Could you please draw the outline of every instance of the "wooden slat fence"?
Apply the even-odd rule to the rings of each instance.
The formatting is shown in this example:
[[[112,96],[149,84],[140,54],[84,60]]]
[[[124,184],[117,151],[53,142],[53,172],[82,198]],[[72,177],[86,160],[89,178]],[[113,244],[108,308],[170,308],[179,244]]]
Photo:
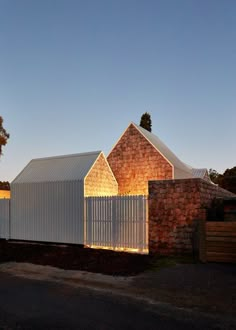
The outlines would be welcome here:
[[[202,241],[200,245],[200,258],[202,261],[217,262],[223,262],[236,263],[236,222],[206,222],[201,233],[200,241]],[[205,234],[204,232],[204,228],[205,226]]]
[[[89,197],[85,198],[85,244],[92,247],[98,247],[116,250],[131,250],[144,253],[148,253],[148,235],[147,196],[112,196],[110,197]]]

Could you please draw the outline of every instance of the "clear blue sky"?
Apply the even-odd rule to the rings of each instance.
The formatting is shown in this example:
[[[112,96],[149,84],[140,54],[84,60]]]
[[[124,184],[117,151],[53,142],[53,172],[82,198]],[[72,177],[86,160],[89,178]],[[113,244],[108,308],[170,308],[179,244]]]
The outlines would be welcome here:
[[[221,172],[236,165],[236,0],[231,0],[146,0],[0,0],[0,114],[4,119],[5,128],[12,134],[8,144],[3,150],[4,154],[0,161],[0,180],[12,180],[32,158],[99,150],[103,150],[106,155],[131,121],[139,123],[142,113],[147,111],[151,114],[154,134],[158,135],[181,160],[195,167],[213,168]]]

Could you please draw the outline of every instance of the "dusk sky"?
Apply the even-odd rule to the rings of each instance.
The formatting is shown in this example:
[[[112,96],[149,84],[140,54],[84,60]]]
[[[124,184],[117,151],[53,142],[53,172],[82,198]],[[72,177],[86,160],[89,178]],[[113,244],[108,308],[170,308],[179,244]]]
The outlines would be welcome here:
[[[11,136],[0,160],[0,181],[12,181],[32,158],[102,150],[107,154],[131,121],[139,124],[141,115],[146,111],[151,114],[153,132],[183,161],[194,167],[214,168],[221,173],[226,169],[236,166],[236,0],[154,0],[0,0],[0,114],[4,119],[4,126]]]

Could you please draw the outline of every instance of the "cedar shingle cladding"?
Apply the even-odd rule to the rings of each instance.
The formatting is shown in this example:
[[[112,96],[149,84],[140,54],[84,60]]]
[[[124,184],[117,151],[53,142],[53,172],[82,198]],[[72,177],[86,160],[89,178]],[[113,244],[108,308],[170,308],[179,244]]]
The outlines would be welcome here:
[[[118,183],[119,190],[119,194],[148,194],[148,181],[151,180],[173,179],[173,174],[172,167],[168,161],[162,156],[142,134],[131,124],[122,136],[109,155],[107,159]]]
[[[101,153],[98,158],[95,162],[90,171],[87,175],[85,179],[85,196],[104,196],[117,195],[118,193],[118,186],[115,178],[103,153]]]

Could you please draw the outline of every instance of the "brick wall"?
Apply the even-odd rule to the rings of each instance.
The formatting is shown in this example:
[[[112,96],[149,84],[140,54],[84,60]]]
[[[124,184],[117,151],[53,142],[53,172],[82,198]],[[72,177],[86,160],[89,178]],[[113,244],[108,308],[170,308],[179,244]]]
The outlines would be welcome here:
[[[100,154],[99,158],[98,158],[85,180],[85,196],[102,196],[117,195],[118,193],[118,186],[113,174],[108,164],[104,155]]]
[[[119,185],[119,194],[148,194],[148,180],[155,180],[172,179],[172,167],[166,160],[144,137],[135,127],[131,124],[122,136],[110,154],[107,159]]]
[[[194,228],[194,219],[205,219],[206,215],[206,207],[209,207],[214,197],[221,197],[234,196],[233,194],[212,184],[201,179],[194,179],[171,180],[159,181],[149,181],[149,249],[150,253],[164,254],[168,255],[172,254],[187,253],[192,253],[192,235]]]

